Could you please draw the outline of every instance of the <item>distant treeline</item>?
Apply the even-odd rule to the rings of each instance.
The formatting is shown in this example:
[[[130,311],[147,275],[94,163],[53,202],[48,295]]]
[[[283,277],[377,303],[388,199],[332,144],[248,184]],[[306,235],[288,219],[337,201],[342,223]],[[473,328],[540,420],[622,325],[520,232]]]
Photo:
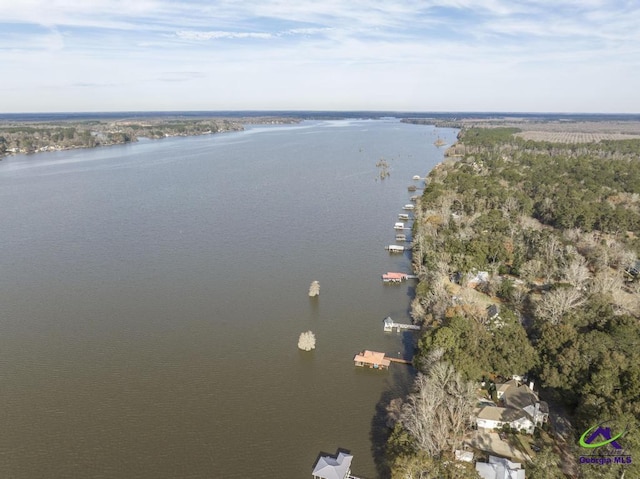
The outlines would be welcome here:
[[[463,127],[463,125],[460,121],[453,119],[422,118],[403,118],[400,122],[404,123],[422,125],[431,125],[442,128],[455,128],[459,129]]]
[[[120,144],[136,141],[141,137],[153,139],[175,136],[190,136],[244,130],[243,123],[270,124],[295,123],[297,119],[261,116],[244,119],[211,118],[205,119],[163,118],[133,119],[110,121],[94,120],[50,122],[44,123],[10,122],[0,123],[0,157],[10,154],[39,152]]]

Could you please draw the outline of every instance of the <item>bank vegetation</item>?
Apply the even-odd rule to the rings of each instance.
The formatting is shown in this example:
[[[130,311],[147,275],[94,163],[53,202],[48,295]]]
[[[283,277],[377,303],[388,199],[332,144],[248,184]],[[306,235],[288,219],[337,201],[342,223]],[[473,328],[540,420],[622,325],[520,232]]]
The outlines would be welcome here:
[[[41,152],[114,145],[134,142],[141,138],[157,139],[169,137],[202,135],[233,131],[240,131],[244,129],[244,124],[272,124],[295,123],[301,120],[289,118],[267,117],[236,118],[232,119],[222,118],[210,118],[198,119],[163,117],[160,118],[126,119],[111,121],[92,120],[41,122],[0,122],[0,158],[12,154],[27,154]]]
[[[474,128],[462,130],[459,143],[449,150],[447,159],[430,173],[414,216],[413,268],[420,279],[412,305],[413,319],[425,326],[414,360],[418,373],[414,393],[395,409],[395,427],[388,444],[389,467],[393,478],[474,477],[474,469],[453,461],[453,450],[462,447],[470,432],[470,409],[482,396],[490,397],[492,384],[518,376],[529,378],[542,388],[542,397],[568,416],[575,437],[562,437],[549,428],[551,442],[526,465],[528,478],[562,477],[562,471],[585,477],[640,477],[640,342],[640,140],[604,140],[596,143],[566,144],[526,140],[513,128]],[[604,421],[615,431],[628,430],[622,441],[635,463],[608,467],[571,465],[581,453],[577,440],[584,430]]]

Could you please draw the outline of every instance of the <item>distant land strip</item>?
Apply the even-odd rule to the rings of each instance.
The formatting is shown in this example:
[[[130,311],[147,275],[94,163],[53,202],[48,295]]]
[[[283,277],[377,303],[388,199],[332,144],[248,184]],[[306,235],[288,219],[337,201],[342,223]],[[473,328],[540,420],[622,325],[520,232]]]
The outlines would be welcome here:
[[[513,128],[515,136],[532,141],[573,144],[590,143],[595,143],[605,140],[623,140],[640,138],[640,122],[636,119],[621,120],[608,118],[604,116],[600,119],[566,119],[556,116],[536,118],[521,118],[513,116],[498,118],[472,117],[446,120],[440,119],[416,118],[408,118],[401,121],[408,123],[434,125],[438,127],[444,127],[465,129],[476,128]]]
[[[152,117],[105,120],[64,120],[40,122],[12,121],[0,121],[0,158],[14,154],[26,154],[113,145],[134,142],[141,138],[157,139],[166,137],[202,135],[244,130],[244,124],[287,124],[298,123],[302,119],[265,116],[255,116],[244,118],[212,118]]]

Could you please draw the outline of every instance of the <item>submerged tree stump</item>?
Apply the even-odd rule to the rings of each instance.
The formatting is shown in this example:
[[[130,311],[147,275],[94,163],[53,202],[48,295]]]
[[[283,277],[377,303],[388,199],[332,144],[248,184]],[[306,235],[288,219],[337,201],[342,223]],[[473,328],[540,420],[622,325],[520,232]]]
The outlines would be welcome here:
[[[298,348],[305,351],[310,351],[315,349],[316,341],[314,333],[312,331],[308,331],[300,334],[298,344]]]
[[[312,297],[318,296],[320,292],[320,285],[318,281],[313,281],[310,286],[309,291],[309,296]]]

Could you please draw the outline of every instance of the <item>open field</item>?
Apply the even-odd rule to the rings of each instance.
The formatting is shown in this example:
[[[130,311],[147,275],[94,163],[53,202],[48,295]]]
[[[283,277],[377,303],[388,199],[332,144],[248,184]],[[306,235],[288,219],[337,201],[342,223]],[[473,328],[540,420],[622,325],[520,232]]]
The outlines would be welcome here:
[[[635,139],[640,138],[640,134],[607,133],[603,132],[598,133],[594,132],[593,133],[572,131],[524,131],[515,135],[527,140],[574,144],[581,143],[591,143],[598,142],[602,140],[618,140]]]
[[[561,120],[549,121],[534,121],[523,119],[506,118],[502,119],[479,120],[469,119],[461,120],[462,125],[467,128],[476,127],[486,128],[505,127],[519,128],[521,132],[515,134],[526,140],[554,142],[559,143],[591,143],[606,140],[620,140],[640,138],[640,121],[565,121]]]

